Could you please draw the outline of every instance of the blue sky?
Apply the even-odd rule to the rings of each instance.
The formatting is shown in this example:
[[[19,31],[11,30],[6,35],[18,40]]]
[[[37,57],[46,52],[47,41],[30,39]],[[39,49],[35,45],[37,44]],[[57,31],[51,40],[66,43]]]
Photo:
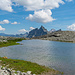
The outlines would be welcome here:
[[[75,31],[75,0],[0,0],[0,33],[14,34],[18,34],[27,32],[35,28],[39,28],[42,24],[47,30],[55,29],[58,30],[58,29],[67,30],[71,30]]]

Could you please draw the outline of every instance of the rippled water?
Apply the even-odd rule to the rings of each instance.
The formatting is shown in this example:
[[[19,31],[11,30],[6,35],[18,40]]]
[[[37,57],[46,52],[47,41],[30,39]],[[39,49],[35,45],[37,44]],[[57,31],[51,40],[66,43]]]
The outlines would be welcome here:
[[[51,41],[45,40],[25,40],[19,43],[23,43],[23,45],[19,45],[6,47],[0,48],[0,56],[7,56],[9,58],[16,59],[20,59],[34,62],[38,63],[38,64],[47,66],[58,70],[64,72],[64,75],[75,75],[75,44],[73,43],[58,42]]]

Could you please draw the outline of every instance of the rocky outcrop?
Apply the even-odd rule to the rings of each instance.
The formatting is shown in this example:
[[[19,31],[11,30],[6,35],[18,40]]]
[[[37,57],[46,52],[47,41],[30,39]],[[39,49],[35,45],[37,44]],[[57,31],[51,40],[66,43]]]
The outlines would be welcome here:
[[[0,66],[0,75],[37,75],[35,74],[31,74],[31,71],[24,72],[18,71],[16,71],[12,69],[6,67]]]
[[[74,42],[75,44],[75,32],[73,31],[62,31],[61,30],[51,33],[49,33],[49,34],[38,37],[37,38],[37,39],[42,39],[47,40],[56,41],[69,42]],[[35,38],[35,39],[36,39],[36,38]]]
[[[34,29],[31,31],[30,31],[28,36],[26,37],[30,38],[39,36],[46,35],[48,33],[47,29],[46,29],[42,26],[38,29],[39,28]]]

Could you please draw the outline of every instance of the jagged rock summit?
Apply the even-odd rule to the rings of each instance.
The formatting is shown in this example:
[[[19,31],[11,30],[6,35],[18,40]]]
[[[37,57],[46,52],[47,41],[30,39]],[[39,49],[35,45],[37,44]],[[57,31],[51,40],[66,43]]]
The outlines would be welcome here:
[[[56,31],[55,29],[51,29],[48,33],[48,34]]]
[[[47,29],[45,29],[42,25],[39,29],[37,28],[36,28],[29,32],[28,38],[36,37],[39,36],[46,35],[48,33]]]

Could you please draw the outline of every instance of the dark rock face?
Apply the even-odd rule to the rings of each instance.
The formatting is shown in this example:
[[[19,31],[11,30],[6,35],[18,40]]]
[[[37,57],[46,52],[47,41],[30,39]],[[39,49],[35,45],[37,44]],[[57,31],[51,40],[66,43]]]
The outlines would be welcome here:
[[[27,37],[30,38],[37,36],[38,28],[34,29],[31,31],[29,33]]]
[[[32,30],[32,31],[29,32],[28,38],[30,38],[39,36],[46,35],[48,31],[47,32],[47,28],[46,30],[42,25],[39,30],[38,28]]]

